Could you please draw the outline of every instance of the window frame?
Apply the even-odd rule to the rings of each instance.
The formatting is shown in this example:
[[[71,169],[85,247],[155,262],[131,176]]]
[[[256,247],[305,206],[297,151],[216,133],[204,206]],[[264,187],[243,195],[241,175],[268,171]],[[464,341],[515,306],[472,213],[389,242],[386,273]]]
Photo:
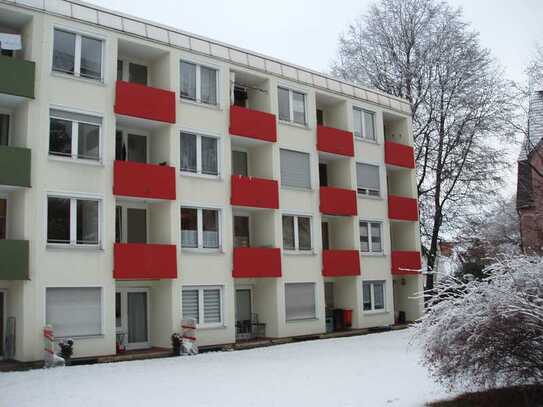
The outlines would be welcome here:
[[[179,239],[181,250],[186,251],[215,252],[221,252],[223,248],[222,243],[223,219],[222,208],[187,204],[187,205],[182,204],[180,207],[180,212]],[[191,247],[183,246],[182,233],[182,223],[181,210],[184,209],[193,209],[197,211],[197,247]],[[218,217],[217,221],[218,231],[218,247],[204,247],[203,232],[203,210],[212,210],[217,212]]]
[[[293,281],[291,282],[285,282],[283,286],[284,294],[284,299],[285,323],[297,322],[312,321],[319,319],[318,315],[319,315],[318,305],[317,290],[317,286],[316,282],[312,281],[306,282],[308,281]],[[302,284],[308,285],[309,284],[313,285],[314,307],[314,317],[309,317],[287,318],[287,297],[286,293],[287,289],[287,285],[299,285]]]
[[[103,217],[104,209],[104,197],[101,195],[70,193],[54,192],[51,191],[46,193],[44,209],[45,209],[44,219],[45,225],[45,240],[47,248],[76,248],[101,250],[103,249],[104,215]],[[49,220],[48,216],[49,202],[49,198],[70,199],[70,220],[69,227],[70,241],[67,243],[49,242],[48,235],[48,224]],[[77,200],[83,200],[98,201],[98,244],[77,244]]]
[[[183,311],[183,306],[182,302],[183,292],[186,291],[196,290],[198,293],[198,321],[196,327],[201,329],[218,328],[225,326],[224,315],[224,285],[181,285],[181,315],[182,319],[184,318]],[[219,297],[220,299],[220,322],[216,323],[207,323],[203,322],[205,317],[204,308],[204,290],[216,290],[218,289],[220,293]]]
[[[220,108],[221,104],[220,81],[221,83],[221,68],[210,63],[195,61],[191,59],[183,58],[179,58],[179,97],[181,101],[196,104],[202,106],[204,106]],[[201,82],[201,67],[214,70],[216,74],[215,76],[216,80],[216,103],[214,104],[206,103],[201,100],[202,83]],[[195,65],[195,84],[196,86],[194,99],[181,96],[181,84],[182,80],[181,67],[182,62],[189,64]]]
[[[296,89],[286,85],[278,84],[277,87],[277,118],[280,123],[283,123],[301,127],[306,129],[309,125],[308,116],[308,93],[299,89]],[[304,123],[301,123],[294,121],[294,117],[293,94],[296,93],[303,95],[304,99]],[[286,120],[279,118],[279,88],[288,91],[289,99],[289,120]]]
[[[48,158],[54,160],[74,162],[88,164],[103,165],[103,151],[104,145],[103,141],[104,129],[104,115],[98,113],[66,108],[61,106],[50,105],[49,110],[49,117]],[[50,148],[51,134],[50,129],[51,121],[52,119],[68,121],[72,123],[71,156],[51,153]],[[98,126],[98,158],[97,160],[86,158],[82,158],[78,156],[79,136],[79,123]],[[95,117],[95,118],[100,120],[100,124],[93,123],[86,121],[79,121],[55,115],[51,113],[52,109],[70,114],[77,114]]]
[[[98,34],[89,32],[82,31],[78,29],[55,25],[52,28],[52,38],[51,45],[52,43],[51,62],[51,71],[53,74],[60,75],[67,78],[75,78],[95,83],[105,83],[105,58],[106,38]],[[74,62],[74,72],[72,73],[56,70],[54,66],[54,53],[55,49],[54,42],[54,35],[57,30],[75,35]],[[101,42],[101,67],[100,78],[98,79],[88,77],[80,75],[81,63],[81,49],[82,37],[84,37]]]
[[[116,80],[123,80],[121,81],[132,83],[138,83],[136,82],[130,82],[130,64],[138,65],[146,67],[147,71],[147,75],[146,79],[147,81],[147,85],[141,85],[144,86],[150,86],[151,67],[149,65],[146,61],[135,59],[128,57],[118,55],[117,61],[121,61],[122,65],[122,78],[118,79],[117,74],[116,75]]]
[[[188,176],[213,179],[221,179],[223,171],[222,170],[222,138],[216,134],[205,133],[189,129],[182,128],[179,132],[179,173],[184,176]],[[196,171],[191,171],[181,168],[181,133],[189,134],[196,137]],[[202,172],[202,137],[215,139],[217,146],[217,174],[208,174]]]
[[[12,110],[3,108],[0,108],[0,114],[3,115],[8,116],[8,124],[7,145],[5,146],[11,146],[12,137],[13,133],[13,117],[14,115]]]
[[[380,255],[384,254],[383,239],[383,220],[377,220],[359,219],[359,250],[362,254],[367,255]],[[372,234],[371,227],[372,224],[379,224],[380,235],[379,233],[381,244],[380,242],[381,250],[378,251],[374,250],[373,249]],[[363,251],[362,246],[360,240],[360,226],[363,222],[368,229],[368,251]]]
[[[281,213],[282,243],[283,250],[287,253],[314,253],[314,243],[313,234],[314,230],[313,225],[313,217],[309,214],[295,213]],[[305,218],[309,219],[309,228],[310,248],[306,249],[300,249],[299,238],[299,218]],[[283,217],[293,217],[294,237],[294,248],[286,248],[284,245],[284,240]]]
[[[386,286],[387,288],[386,280],[363,280],[362,283],[362,309],[363,313],[384,313],[388,312],[387,309],[387,297]],[[375,308],[375,285],[381,285],[383,289],[383,308]],[[371,309],[367,310],[364,309],[364,286],[369,284],[370,288],[370,305]]]
[[[115,161],[124,161],[124,162],[128,161],[128,136],[131,135],[138,136],[146,138],[146,163],[149,164],[149,157],[151,137],[151,133],[147,131],[138,129],[134,129],[122,126],[120,126],[115,128],[115,137],[117,132],[120,132],[122,137],[122,141],[125,146],[127,150],[125,160],[117,160],[115,157]],[[115,146],[116,149],[116,143]]]
[[[354,127],[353,130],[353,135],[356,140],[366,141],[373,143],[377,143],[377,136],[375,122],[376,124],[376,112],[357,106],[352,106],[353,116],[353,128],[354,126],[354,111],[359,111],[361,118],[360,122],[362,127],[361,131],[360,136],[357,136]],[[366,125],[366,118],[364,114],[365,112],[371,115],[373,119],[373,138],[364,137]]]
[[[358,181],[358,174],[356,176],[357,185],[356,186],[357,196],[361,198],[377,199],[381,199],[382,197],[381,168],[382,167],[378,164],[362,162],[356,162],[356,166],[355,169],[357,173],[359,173],[357,169],[358,165],[362,165],[371,166],[377,168],[378,173],[379,185],[379,190],[370,189],[366,188],[360,188]],[[377,192],[377,194],[371,194],[370,191]],[[361,190],[365,191],[367,192],[361,192]]]

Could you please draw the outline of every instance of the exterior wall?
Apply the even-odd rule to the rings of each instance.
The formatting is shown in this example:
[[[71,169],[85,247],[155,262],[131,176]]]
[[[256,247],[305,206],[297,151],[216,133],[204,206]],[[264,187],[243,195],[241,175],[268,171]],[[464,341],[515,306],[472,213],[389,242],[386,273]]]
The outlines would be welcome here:
[[[169,347],[171,333],[180,330],[182,287],[210,285],[222,287],[223,323],[221,327],[197,329],[198,344],[202,346],[235,342],[235,286],[252,287],[254,309],[266,326],[266,337],[281,337],[313,334],[325,332],[324,279],[322,275],[321,216],[319,212],[319,154],[316,148],[316,87],[308,86],[306,82],[257,70],[269,92],[266,98],[259,95],[255,106],[277,115],[277,86],[283,86],[306,93],[307,127],[278,122],[277,142],[254,147],[249,165],[252,175],[280,181],[280,148],[310,153],[311,189],[307,191],[280,186],[280,210],[252,211],[251,238],[258,244],[282,248],[282,214],[311,215],[313,251],[306,253],[283,253],[281,278],[232,279],[233,212],[239,209],[230,206],[231,153],[233,138],[229,136],[230,70],[244,70],[226,60],[142,39],[84,22],[2,4],[0,10],[15,10],[32,16],[32,22],[24,28],[25,58],[36,62],[35,99],[18,107],[14,125],[17,129],[16,144],[32,149],[31,188],[10,194],[9,235],[30,241],[30,280],[22,282],[0,281],[0,288],[8,288],[8,313],[17,319],[16,360],[36,360],[42,358],[42,330],[45,323],[45,295],[47,287],[101,287],[103,335],[76,339],[75,357],[116,353],[115,294],[117,289],[130,287],[149,288],[151,345]],[[361,277],[336,277],[336,302],[338,307],[353,308],[353,328],[394,324],[394,291],[390,265],[391,229],[387,211],[387,175],[384,158],[383,112],[402,118],[410,130],[409,112],[403,111],[403,103],[369,91],[362,94],[352,88],[351,95],[359,94],[359,99],[319,88],[318,92],[344,100],[343,106],[332,109],[329,124],[353,131],[352,107],[356,106],[375,112],[376,142],[355,141],[355,156],[332,166],[330,182],[342,188],[356,189],[356,162],[380,166],[381,197],[375,198],[358,196],[358,216],[336,219],[342,231],[332,238],[343,248],[359,249],[357,219],[382,221],[383,254],[361,256]],[[143,129],[150,134],[149,163],[165,162],[176,169],[177,200],[173,201],[148,201],[149,215],[148,242],[177,245],[178,278],[171,280],[126,282],[113,280],[113,245],[115,241],[115,205],[124,200],[113,195],[113,165],[115,158],[115,131],[117,127]],[[176,123],[149,127],[140,121],[114,115],[117,52],[128,42],[159,56],[150,65],[150,85],[176,92]],[[47,244],[47,195],[52,192],[101,198],[101,247],[97,250],[78,248],[54,248]],[[102,158],[101,163],[89,164],[58,159],[48,155],[49,110],[52,106],[102,116]],[[53,27],[89,34],[104,40],[104,83],[97,83],[52,72]],[[180,209],[183,205],[220,209],[221,248],[217,250],[180,249]],[[190,131],[219,138],[219,177],[210,177],[180,174],[180,131]],[[216,108],[180,100],[179,60],[201,63],[219,70],[219,104]],[[316,319],[302,321],[285,321],[285,283],[310,282],[316,285]],[[366,280],[384,281],[386,306],[383,312],[362,312],[362,283]],[[414,250],[419,246],[418,223],[412,221],[410,232],[397,238]],[[412,194],[415,184],[412,170],[408,192],[405,185],[393,187]],[[414,305],[406,308],[413,319],[422,312]],[[417,276],[410,277],[409,291],[418,288]]]

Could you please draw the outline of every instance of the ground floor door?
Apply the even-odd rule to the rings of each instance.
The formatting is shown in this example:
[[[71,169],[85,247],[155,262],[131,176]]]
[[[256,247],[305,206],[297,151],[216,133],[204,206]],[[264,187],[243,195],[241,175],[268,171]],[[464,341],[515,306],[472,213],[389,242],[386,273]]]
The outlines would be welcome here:
[[[251,339],[253,331],[252,328],[252,313],[253,315],[252,306],[252,294],[250,288],[245,288],[241,289],[236,289],[236,331],[238,339]]]
[[[149,290],[145,288],[124,288],[118,290],[116,297],[117,331],[124,336],[124,343],[127,349],[138,349],[150,347],[149,318]]]
[[[0,359],[2,359],[4,354],[5,332],[5,306],[6,308],[5,301],[5,293],[4,291],[0,291]]]

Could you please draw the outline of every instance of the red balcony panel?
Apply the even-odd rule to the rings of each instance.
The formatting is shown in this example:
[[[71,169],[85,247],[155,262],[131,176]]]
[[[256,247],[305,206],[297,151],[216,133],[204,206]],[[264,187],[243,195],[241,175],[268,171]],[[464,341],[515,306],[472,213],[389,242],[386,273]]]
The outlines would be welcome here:
[[[262,208],[279,209],[279,201],[278,182],[274,180],[265,179],[233,175],[231,178],[231,205]]]
[[[391,268],[392,274],[400,275],[413,274],[419,274],[422,266],[420,253],[417,251],[392,251],[391,258]]]
[[[116,81],[116,96],[114,109],[115,113],[128,116],[144,119],[169,123],[176,123],[176,107],[175,92],[124,81]]]
[[[323,276],[333,277],[340,276],[355,276],[360,275],[360,255],[358,251],[354,250],[323,250]]]
[[[320,212],[324,214],[346,216],[355,216],[357,213],[357,199],[356,192],[353,190],[330,187],[320,187]]]
[[[389,141],[385,141],[385,163],[391,165],[413,169],[415,168],[414,150],[413,147]]]
[[[276,117],[272,114],[258,111],[237,106],[230,106],[230,127],[229,131],[231,135],[235,135],[271,142],[276,142],[277,137],[276,126]]]
[[[173,279],[177,278],[177,250],[175,245],[157,244],[129,243],[125,244],[116,243],[114,246],[114,279],[140,280],[159,279]]]
[[[418,204],[416,199],[404,197],[389,195],[388,200],[388,211],[389,219],[401,220],[408,221],[418,221]]]
[[[234,248],[233,265],[233,277],[238,278],[256,278],[281,277],[281,252],[279,248],[264,248],[242,247]]]
[[[176,200],[176,187],[175,168],[169,166],[165,166],[127,161],[114,161],[114,182],[113,191],[114,195],[154,199]]]
[[[322,126],[318,125],[317,128],[317,148],[319,151],[353,157],[354,155],[354,147],[353,134],[350,132],[334,128]]]

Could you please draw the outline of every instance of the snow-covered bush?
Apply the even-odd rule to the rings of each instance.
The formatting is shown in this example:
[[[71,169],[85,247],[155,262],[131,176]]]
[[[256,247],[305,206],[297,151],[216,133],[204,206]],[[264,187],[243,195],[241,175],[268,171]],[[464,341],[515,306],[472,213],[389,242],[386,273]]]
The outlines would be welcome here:
[[[543,258],[521,256],[502,258],[487,267],[488,278],[466,282],[451,278],[442,280],[435,289],[426,314],[417,325],[415,340],[423,345],[423,362],[435,379],[451,388],[486,388],[507,385],[543,382]]]

